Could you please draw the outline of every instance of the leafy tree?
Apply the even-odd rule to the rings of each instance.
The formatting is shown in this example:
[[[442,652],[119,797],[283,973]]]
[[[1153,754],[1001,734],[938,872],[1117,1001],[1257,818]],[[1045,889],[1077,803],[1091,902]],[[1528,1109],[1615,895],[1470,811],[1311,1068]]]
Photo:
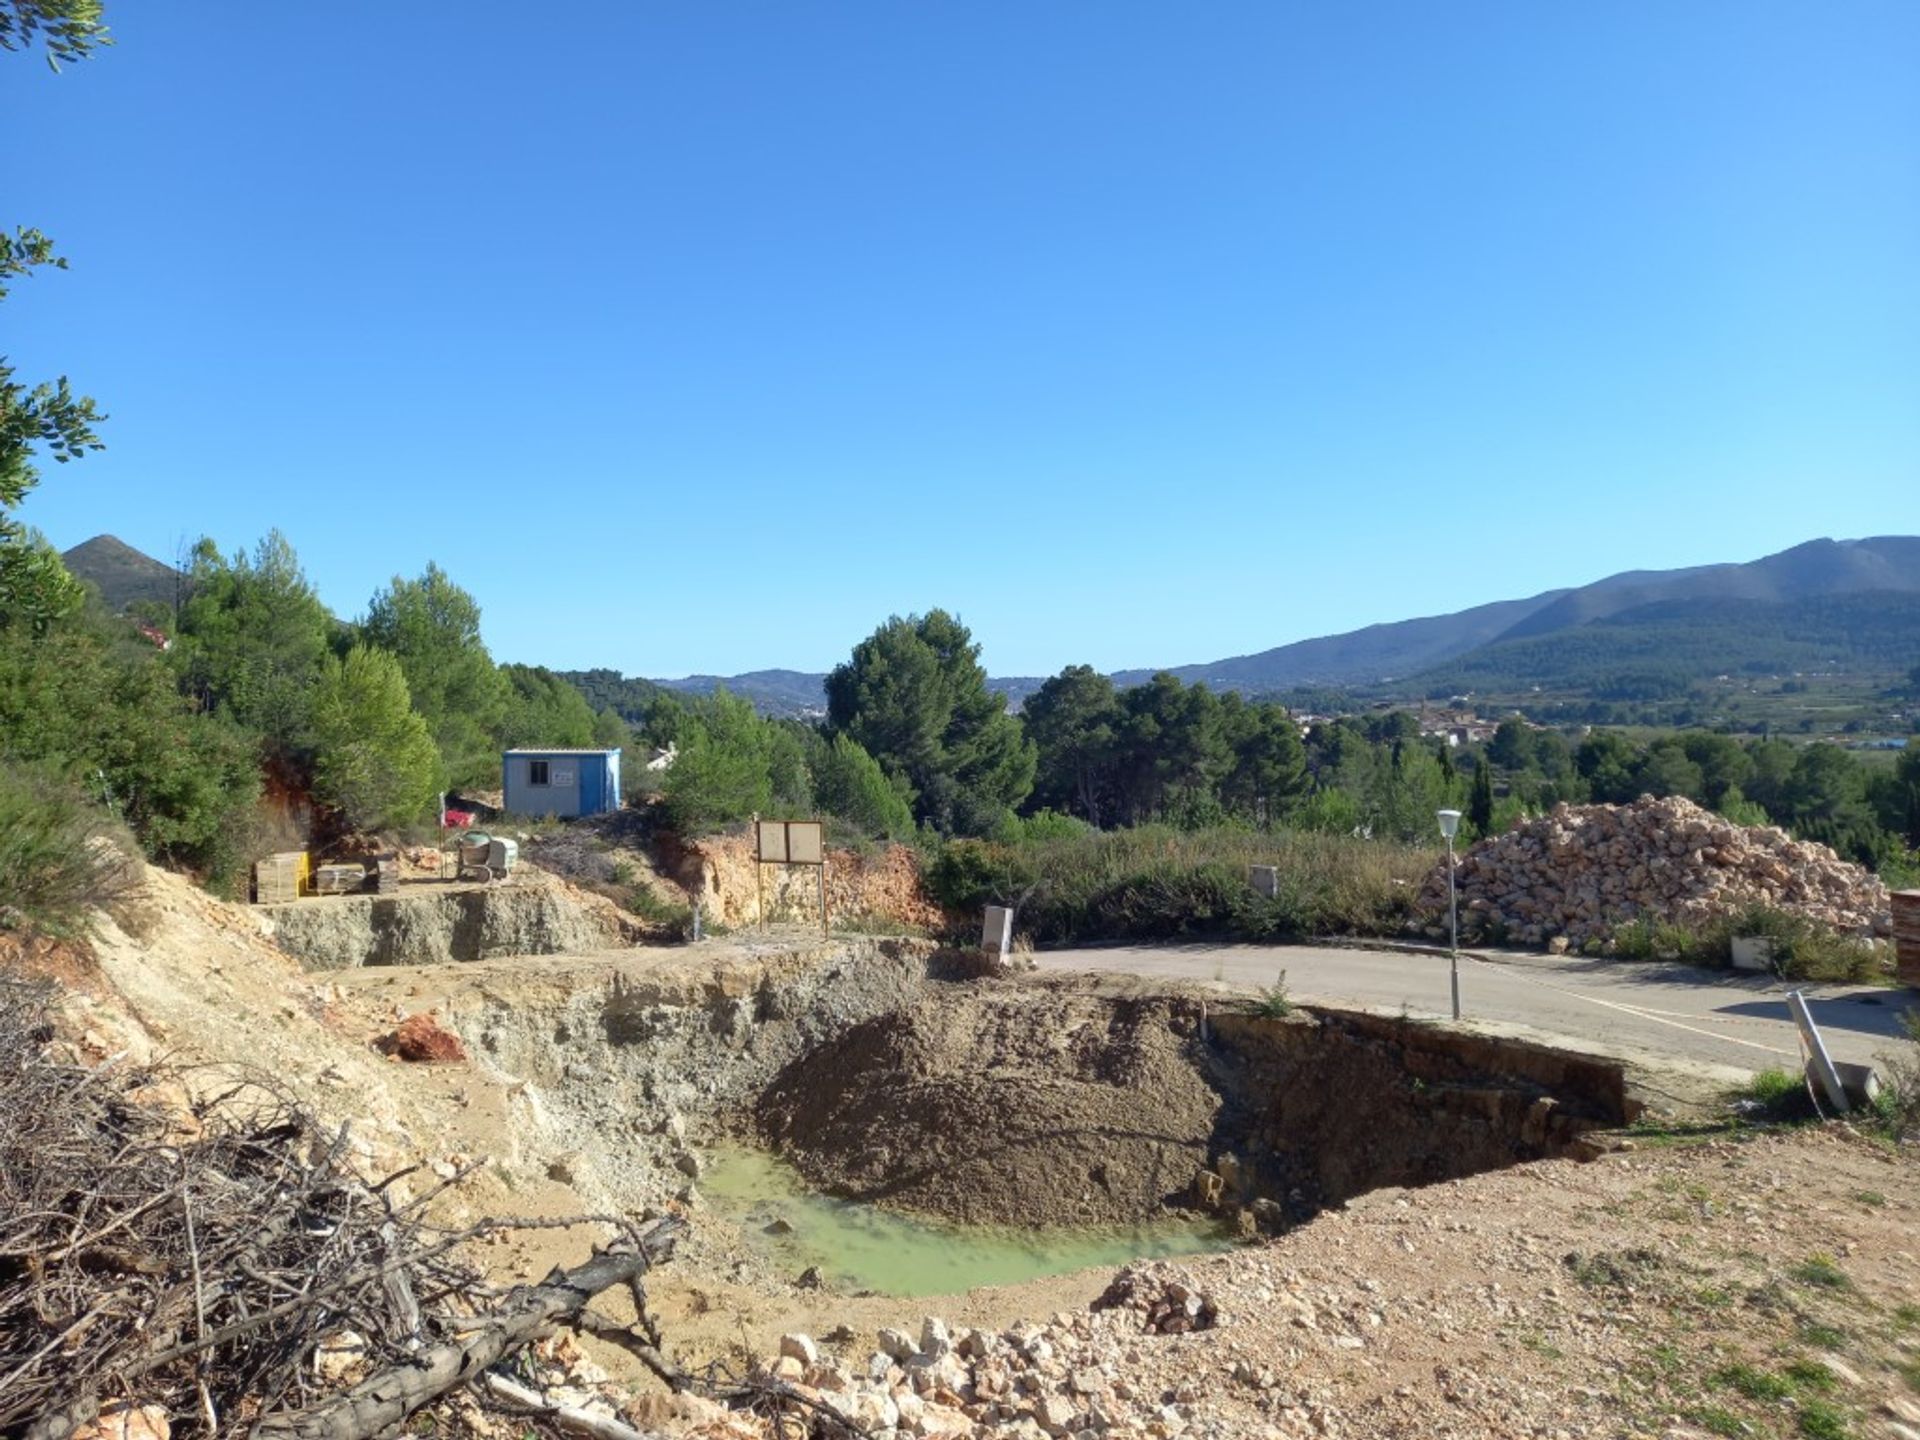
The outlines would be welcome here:
[[[1712,808],[1719,809],[1730,791],[1742,786],[1753,773],[1753,762],[1746,749],[1730,736],[1704,731],[1692,731],[1679,738],[1687,758],[1700,770],[1701,787],[1697,797]]]
[[[1764,739],[1748,747],[1749,775],[1740,785],[1748,800],[1760,805],[1778,825],[1789,823],[1792,814],[1788,792],[1797,760],[1797,749],[1786,741]]]
[[[502,748],[541,746],[584,748],[594,746],[597,717],[582,693],[545,668],[509,663],[499,670],[508,690],[497,737]]]
[[[0,760],[61,769],[86,793],[131,825],[150,857],[195,868],[218,884],[238,879],[250,815],[261,785],[254,738],[219,716],[203,714],[178,692],[169,668],[146,642],[128,638],[125,627],[81,616],[37,637],[24,630],[0,631]]]
[[[194,548],[190,570],[190,590],[181,610],[174,659],[186,691],[203,705],[262,735],[270,751],[289,757],[309,750],[310,693],[329,655],[336,624],[306,578],[291,544],[275,529],[248,555],[242,551],[224,560],[211,540],[201,539]]]
[[[383,650],[356,643],[341,661],[328,656],[316,685],[312,709],[314,797],[342,814],[349,824],[364,831],[415,823],[434,808],[444,780],[440,758],[425,720],[413,710],[404,674],[397,659]]]
[[[814,788],[819,807],[876,838],[903,839],[912,835],[914,827],[911,807],[896,781],[888,777],[880,765],[846,734],[834,736],[815,765]]]
[[[1920,850],[1920,738],[1910,739],[1898,759],[1892,773],[1878,786],[1875,798],[1881,824],[1889,831],[1902,835],[1908,846]]]
[[[89,57],[96,48],[113,43],[101,18],[103,7],[95,0],[7,0],[0,4],[0,50],[17,51],[30,49],[36,44],[43,45],[48,65],[57,72],[61,62],[75,62]]]
[[[1023,706],[1020,722],[1036,749],[1037,763],[1033,797],[1040,805],[1076,813],[1097,827],[1111,798],[1117,729],[1122,717],[1113,681],[1085,665],[1074,665],[1045,681]]]
[[[1636,776],[1638,757],[1631,741],[1616,731],[1595,731],[1584,740],[1575,753],[1575,770],[1588,785],[1593,800],[1602,803],[1628,803],[1641,792]]]
[[[1276,816],[1306,787],[1306,756],[1296,723],[1284,707],[1272,702],[1247,703],[1237,694],[1230,691],[1219,698],[1216,720],[1219,738],[1226,751],[1225,769],[1218,782],[1220,804],[1230,812],[1254,817],[1263,805],[1268,818]]]
[[[769,812],[775,797],[772,775],[775,744],[773,726],[757,715],[749,701],[731,695],[722,687],[687,714],[675,763],[666,773],[661,792],[670,818],[679,831],[690,834],[745,820],[752,814]]]
[[[1005,712],[1005,699],[989,690],[970,633],[956,618],[937,608],[923,617],[892,618],[856,647],[849,661],[837,667],[827,679],[829,733],[848,735],[909,788],[917,819],[948,833],[987,833],[1032,790],[1037,754],[1016,720]]]
[[[1501,721],[1487,747],[1487,754],[1493,763],[1510,772],[1526,770],[1534,763],[1536,754],[1534,730],[1524,721],[1514,716]]]
[[[1818,743],[1803,747],[1795,762],[1793,773],[1786,786],[1785,802],[1793,823],[1798,827],[1811,823],[1857,819],[1865,801],[1865,778],[1859,763],[1837,745]]]
[[[498,763],[494,740],[507,706],[509,686],[494,665],[480,634],[480,609],[470,594],[456,585],[433,563],[414,581],[395,576],[388,587],[373,597],[361,629],[364,639],[397,657],[415,706],[429,726],[453,784],[474,784],[494,774]]]
[[[1705,787],[1701,768],[1691,760],[1682,744],[1674,737],[1663,737],[1645,751],[1633,772],[1639,795],[1682,796],[1695,799],[1703,798]]]
[[[36,545],[12,513],[39,481],[39,473],[32,459],[40,448],[61,464],[103,447],[92,426],[103,418],[91,397],[75,396],[66,376],[31,386],[17,379],[15,369],[0,356],[0,619],[14,621],[23,617],[40,626],[77,607],[78,597],[57,561],[49,566],[44,548]],[[67,263],[54,253],[50,239],[35,229],[21,229],[10,235],[0,231],[0,301],[8,295],[11,281],[43,266],[64,269]],[[38,7],[29,5],[24,11],[0,7],[0,44],[11,38],[31,40]]]
[[[1170,673],[1159,672],[1148,683],[1128,689],[1120,695],[1122,718],[1119,735],[1119,776],[1123,816],[1132,824],[1179,809],[1191,811],[1198,796],[1209,794],[1229,761],[1220,731],[1218,701],[1204,685],[1187,686]]]
[[[36,635],[42,635],[57,621],[78,611],[86,599],[85,588],[66,568],[59,555],[38,531],[20,528],[10,537],[0,533],[0,626],[25,628]]]

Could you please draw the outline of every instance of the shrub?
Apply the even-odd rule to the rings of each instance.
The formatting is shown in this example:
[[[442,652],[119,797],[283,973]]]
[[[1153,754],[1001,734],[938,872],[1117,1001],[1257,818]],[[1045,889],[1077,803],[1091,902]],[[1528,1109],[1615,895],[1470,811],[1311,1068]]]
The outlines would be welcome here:
[[[0,927],[55,934],[69,934],[81,927],[87,910],[113,897],[125,872],[110,837],[114,827],[71,786],[12,764],[0,764]]]
[[[1772,941],[1772,964],[1776,973],[1787,979],[1859,982],[1879,978],[1886,971],[1881,952],[1865,939],[1839,933],[1797,914],[1768,906],[1753,906],[1738,914],[1694,926],[1644,915],[1615,928],[1611,937],[1612,954],[1635,960],[1676,960],[1696,965],[1725,967],[1731,963],[1731,947],[1734,937],[1763,937]]]
[[[1267,835],[1228,827],[1189,832],[1167,826],[1146,826],[1128,830],[1078,833],[1014,842],[952,841],[941,847],[927,869],[930,894],[947,908],[967,912],[986,904],[1011,904],[1020,910],[1020,927],[1038,942],[1051,944],[1201,934],[1252,940],[1285,939],[1324,933],[1390,935],[1404,926],[1419,879],[1431,863],[1427,851],[1385,842],[1366,842],[1346,836],[1285,831]],[[1279,872],[1279,893],[1270,899],[1253,892],[1246,877],[1248,864],[1273,864]]]
[[[1909,1010],[1903,1018],[1909,1042],[1897,1053],[1886,1058],[1883,1069],[1883,1087],[1879,1100],[1880,1108],[1888,1126],[1899,1138],[1920,1128],[1920,1013]]]

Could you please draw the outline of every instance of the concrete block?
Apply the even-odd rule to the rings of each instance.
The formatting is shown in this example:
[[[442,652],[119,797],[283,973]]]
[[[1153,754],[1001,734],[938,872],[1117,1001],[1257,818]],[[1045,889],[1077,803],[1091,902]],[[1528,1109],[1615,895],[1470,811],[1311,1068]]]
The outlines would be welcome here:
[[[1771,972],[1773,941],[1770,937],[1758,936],[1736,936],[1731,939],[1731,957],[1733,968],[1744,971],[1757,972]]]
[[[990,906],[985,908],[985,913],[981,945],[983,949],[1004,958],[1011,949],[1014,910],[1005,907]]]
[[[1256,892],[1266,898],[1276,898],[1278,888],[1277,867],[1254,865],[1249,867],[1248,874],[1249,884]]]
[[[1876,1071],[1872,1065],[1840,1061],[1832,1062],[1850,1103],[1859,1108],[1871,1108],[1880,1090],[1880,1082]]]

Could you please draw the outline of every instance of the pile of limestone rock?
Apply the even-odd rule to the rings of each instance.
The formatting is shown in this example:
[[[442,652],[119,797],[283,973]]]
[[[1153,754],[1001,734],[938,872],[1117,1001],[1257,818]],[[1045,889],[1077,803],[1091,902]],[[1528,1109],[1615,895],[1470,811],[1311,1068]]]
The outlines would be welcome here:
[[[1459,860],[1455,875],[1463,936],[1501,936],[1516,943],[1536,945],[1562,938],[1575,948],[1608,941],[1617,927],[1643,918],[1695,928],[1760,907],[1788,912],[1842,933],[1866,937],[1886,936],[1891,926],[1889,889],[1871,870],[1843,861],[1828,846],[1795,840],[1778,827],[1737,825],[1681,797],[1666,797],[1622,805],[1558,806],[1547,816],[1523,822],[1507,833],[1481,842]],[[1445,925],[1449,898],[1445,861],[1428,876],[1415,907],[1423,926]]]
[[[1019,1323],[1002,1332],[951,1328],[939,1318],[927,1317],[917,1338],[898,1330],[880,1330],[877,1347],[865,1362],[836,1357],[807,1335],[783,1336],[778,1357],[762,1364],[763,1375],[796,1388],[802,1397],[873,1436],[968,1437],[987,1434],[1036,1440],[1093,1433],[1170,1437],[1188,1432],[1198,1394],[1188,1387],[1161,1388],[1143,1377],[1138,1342],[1146,1335],[1210,1328],[1222,1319],[1212,1299],[1196,1289],[1186,1272],[1156,1265],[1128,1268],[1090,1312],[1057,1315],[1050,1324]]]

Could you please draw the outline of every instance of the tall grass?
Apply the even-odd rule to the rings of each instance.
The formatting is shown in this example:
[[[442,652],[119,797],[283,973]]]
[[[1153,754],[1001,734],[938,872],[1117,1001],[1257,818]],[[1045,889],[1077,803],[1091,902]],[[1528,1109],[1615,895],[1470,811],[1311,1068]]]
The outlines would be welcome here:
[[[1772,940],[1772,970],[1783,978],[1827,982],[1863,982],[1886,978],[1887,962],[1883,952],[1864,939],[1838,933],[1798,914],[1766,906],[1753,906],[1739,913],[1692,925],[1643,917],[1614,928],[1612,951],[1623,958],[1641,960],[1676,960],[1691,964],[1726,967],[1731,964],[1731,942],[1736,936],[1760,936]]]
[[[69,784],[16,765],[0,763],[0,928],[64,935],[79,929],[89,908],[108,901],[123,882],[124,866],[108,838],[117,829]]]
[[[1020,929],[1039,943],[1201,936],[1249,940],[1291,940],[1319,934],[1388,935],[1403,929],[1420,882],[1434,861],[1430,851],[1397,843],[1302,831],[1263,832],[1226,827],[1188,831],[1165,825],[1122,830],[1032,837],[1011,843],[963,840],[944,845],[928,868],[928,888],[941,904],[964,913],[990,903],[1014,905]],[[1247,881],[1249,865],[1276,866],[1279,892],[1272,899],[1256,894]]]

